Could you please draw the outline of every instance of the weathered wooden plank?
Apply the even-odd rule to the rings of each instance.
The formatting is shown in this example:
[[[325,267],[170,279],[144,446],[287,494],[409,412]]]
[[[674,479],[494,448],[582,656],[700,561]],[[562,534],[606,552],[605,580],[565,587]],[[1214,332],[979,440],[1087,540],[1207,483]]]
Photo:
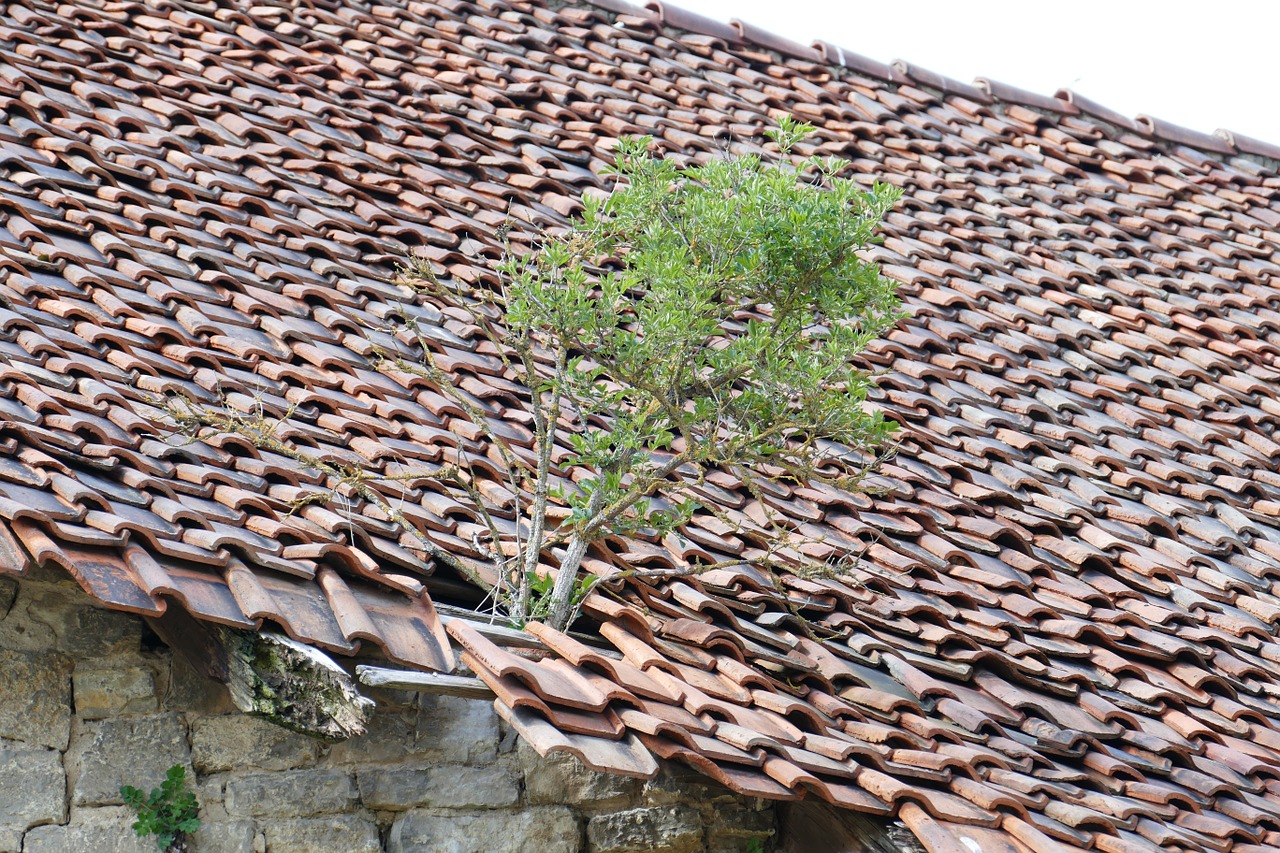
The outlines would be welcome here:
[[[361,694],[350,675],[323,652],[276,633],[239,630],[196,620],[178,607],[169,607],[164,614],[147,620],[157,635],[201,673],[226,685],[233,703],[242,711],[312,737],[339,742],[365,733],[375,703]]]
[[[524,648],[542,651],[548,651],[547,646],[531,634],[523,630],[493,623],[489,614],[435,602],[436,610],[445,624],[454,619],[463,620],[496,645],[513,648]],[[599,637],[570,631],[568,635],[603,654],[620,659],[622,655],[606,643],[602,642]]]
[[[460,696],[465,698],[491,700],[495,698],[493,691],[478,678],[442,674],[405,671],[366,665],[360,665],[356,668],[358,680],[366,686],[408,690],[426,693]]]
[[[437,603],[435,607],[441,620],[445,625],[457,619],[465,622],[492,642],[500,646],[543,650],[547,647],[536,638],[522,630],[492,623],[487,620],[484,614]]]

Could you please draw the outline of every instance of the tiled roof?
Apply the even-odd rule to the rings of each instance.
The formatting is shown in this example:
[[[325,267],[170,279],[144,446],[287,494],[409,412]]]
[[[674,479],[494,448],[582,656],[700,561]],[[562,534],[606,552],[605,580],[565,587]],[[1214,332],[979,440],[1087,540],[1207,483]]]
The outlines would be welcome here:
[[[425,381],[373,369],[369,334],[405,300],[456,379],[519,443],[525,392],[504,379],[475,327],[387,282],[397,253],[418,246],[446,277],[490,281],[495,229],[509,217],[539,227],[573,211],[619,135],[651,133],[676,156],[715,156],[727,135],[750,149],[771,117],[786,111],[821,127],[812,150],[849,159],[860,179],[890,181],[906,191],[872,255],[895,280],[914,314],[866,357],[883,374],[876,401],[903,424],[901,446],[865,494],[778,486],[756,500],[731,475],[714,476],[705,494],[735,525],[702,512],[678,540],[605,542],[592,553],[596,570],[759,556],[769,511],[783,514],[817,560],[862,555],[844,577],[782,575],[780,587],[749,565],[680,579],[628,581],[615,597],[593,596],[583,626],[599,647],[533,625],[551,653],[538,662],[500,650],[461,620],[448,625],[468,664],[494,689],[506,718],[540,749],[569,750],[597,768],[645,776],[659,758],[685,761],[738,791],[771,798],[817,797],[851,809],[901,817],[932,851],[1262,851],[1280,849],[1280,436],[1280,289],[1272,283],[1280,230],[1278,149],[1234,135],[1209,136],[1114,114],[1066,91],[1051,99],[992,82],[965,85],[901,63],[886,67],[826,43],[808,47],[655,3],[647,10],[610,0],[553,11],[518,2],[122,2],[33,0],[0,12],[0,570],[21,571],[31,560],[62,565],[105,605],[148,615],[176,601],[199,617],[235,626],[278,622],[293,636],[340,653],[370,642],[401,663],[450,670],[454,656],[429,596],[465,604],[465,586],[438,570],[377,507],[350,495],[287,512],[292,500],[323,491],[316,471],[227,435],[194,444],[156,430],[165,394],[289,419],[279,436],[316,457],[397,473],[462,459],[483,477],[497,475],[477,428]],[[475,556],[476,515],[443,487],[423,479],[386,491],[441,549]]]

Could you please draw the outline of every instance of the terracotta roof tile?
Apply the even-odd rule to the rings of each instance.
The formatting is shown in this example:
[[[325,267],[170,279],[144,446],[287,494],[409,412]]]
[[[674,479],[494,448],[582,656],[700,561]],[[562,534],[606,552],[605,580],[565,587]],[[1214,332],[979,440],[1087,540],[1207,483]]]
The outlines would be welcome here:
[[[83,2],[29,4],[0,14],[5,33],[46,33],[40,44],[1,38],[0,223],[0,571],[22,571],[32,561],[60,564],[106,605],[149,615],[174,605],[228,626],[278,625],[295,637],[343,654],[371,642],[392,659],[428,669],[453,669],[452,634],[512,725],[541,752],[568,751],[595,768],[647,778],[660,758],[681,760],[740,792],[777,799],[814,796],[844,808],[900,816],[932,851],[1258,850],[1276,847],[1280,740],[1278,621],[1280,480],[1275,477],[1280,301],[1272,286],[1280,212],[1274,146],[1230,133],[1206,136],[1141,116],[1131,120],[1066,90],[1048,98],[982,79],[973,87],[902,62],[886,67],[826,43],[796,45],[744,24],[715,22],[665,4],[609,1],[513,16],[481,3],[382,3],[342,11],[267,4],[233,17],[180,1],[142,16]],[[517,241],[570,213],[597,186],[614,136],[647,131],[678,159],[712,156],[727,131],[748,151],[771,116],[785,109],[819,126],[813,150],[851,159],[858,181],[886,180],[907,190],[871,255],[896,279],[913,315],[865,354],[881,374],[874,402],[902,424],[900,449],[861,495],[814,487],[749,494],[735,477],[714,475],[699,489],[725,516],[698,513],[680,541],[611,540],[592,554],[594,572],[753,557],[771,513],[824,543],[808,559],[861,558],[843,574],[774,584],[749,564],[664,583],[628,581],[586,603],[590,643],[532,624],[545,658],[509,653],[455,619],[446,634],[432,600],[464,590],[373,504],[350,496],[289,512],[293,500],[326,493],[319,472],[230,436],[191,445],[163,436],[156,394],[290,417],[278,434],[322,458],[401,473],[469,459],[500,515],[510,500],[478,428],[423,379],[373,369],[369,332],[397,310],[412,313],[452,379],[472,393],[516,453],[529,446],[525,390],[510,382],[467,322],[386,282],[397,252],[415,250],[445,276],[492,283],[493,231],[511,216]],[[436,546],[474,557],[475,511],[427,476],[390,494]],[[122,55],[103,67],[103,37]]]

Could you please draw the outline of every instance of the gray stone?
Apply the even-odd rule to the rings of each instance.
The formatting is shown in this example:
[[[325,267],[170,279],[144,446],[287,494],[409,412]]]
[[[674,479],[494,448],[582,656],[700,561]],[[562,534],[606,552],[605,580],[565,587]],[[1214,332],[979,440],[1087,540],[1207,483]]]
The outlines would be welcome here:
[[[265,826],[266,849],[271,853],[330,853],[383,853],[376,825],[368,819],[353,815],[334,815],[329,817],[272,821]]]
[[[723,851],[735,853],[744,849],[756,839],[766,849],[770,848],[769,840],[777,833],[777,812],[763,800],[723,796],[712,802],[703,801],[699,803],[707,831],[708,850],[713,851]]]
[[[499,737],[498,717],[491,702],[451,696],[423,694],[420,698],[420,710],[416,736],[415,753],[426,753],[447,763],[485,764],[495,759]]]
[[[525,742],[521,740],[517,748],[517,759],[524,775],[527,800],[532,804],[589,804],[595,807],[604,808],[626,804],[638,793],[641,784],[640,780],[617,775],[595,772],[585,767],[576,757],[561,753],[554,753],[544,758]]]
[[[518,781],[513,773],[502,767],[437,766],[432,768],[427,787],[423,794],[423,805],[437,808],[497,808],[514,805],[519,799]]]
[[[711,782],[709,778],[683,765],[666,764],[655,777],[644,782],[641,789],[641,800],[643,804],[653,806],[678,804],[684,802],[701,802],[717,798],[725,792],[724,788]]]
[[[407,812],[398,818],[391,829],[388,847],[389,853],[526,853],[531,850],[540,853],[578,853],[581,849],[581,832],[571,811],[564,807],[534,807],[515,812],[484,812],[476,814],[436,814],[420,811]]]
[[[723,796],[715,802],[701,802],[703,816],[707,824],[709,837],[716,838],[723,836],[757,837],[770,835],[776,830],[776,812],[765,801],[738,797]]]
[[[254,824],[249,820],[233,821],[213,821],[205,820],[202,808],[200,829],[190,836],[190,849],[195,853],[252,853],[255,833]]]
[[[198,718],[192,724],[191,748],[193,764],[201,773],[213,773],[236,769],[255,768],[267,770],[284,770],[314,765],[320,753],[320,744],[315,740],[253,717],[239,713],[230,715]]]
[[[199,777],[193,785],[188,778],[188,786],[195,794],[200,807],[200,816],[202,820],[208,820],[215,823],[224,823],[233,820],[224,807],[224,790],[227,777],[224,773],[216,775]]]
[[[43,826],[30,830],[25,837],[23,849],[24,853],[68,853],[72,851],[91,851],[95,853],[155,853],[156,845],[153,837],[139,838],[131,827],[135,817],[130,810],[123,808],[78,809],[70,825]]]
[[[68,766],[73,778],[73,804],[78,805],[122,804],[119,787],[126,784],[147,791],[160,784],[170,767],[178,763],[186,767],[189,782],[194,781],[184,725],[176,714],[156,714],[85,722],[68,753]]]
[[[379,709],[375,710],[364,735],[334,744],[330,747],[327,760],[328,764],[362,764],[383,763],[401,760],[412,755],[415,751],[414,745],[418,716],[417,709]]]
[[[636,809],[593,817],[588,823],[587,835],[590,853],[693,853],[702,849],[703,835],[700,817],[693,809],[682,806],[666,806]]]
[[[358,784],[362,803],[370,809],[399,811],[423,805],[421,801],[423,791],[427,789],[432,771],[427,768],[401,766],[395,767],[361,769],[358,774]]]
[[[226,785],[225,803],[228,814],[239,816],[270,816],[289,817],[317,815],[350,810],[357,802],[357,790],[350,773],[337,770],[296,770],[282,772],[255,774],[229,780]]]
[[[155,712],[158,706],[153,671],[143,667],[132,667],[101,669],[77,666],[73,678],[73,692],[76,714],[85,719],[96,719],[123,714]]]
[[[0,835],[20,834],[35,825],[62,822],[65,818],[67,805],[65,776],[60,755],[56,750],[22,748],[11,743],[0,742]]]
[[[57,749],[66,749],[69,737],[71,716],[71,682],[72,660],[60,654],[0,650],[0,737]]]
[[[361,771],[359,775],[361,798],[365,806],[375,809],[400,810],[420,806],[425,807],[467,809],[498,808],[515,805],[519,798],[518,781],[512,773],[500,766],[476,767],[457,765],[444,765],[427,768],[373,768]]]
[[[349,764],[396,761],[408,758],[426,759],[447,764],[486,764],[495,760],[499,736],[498,719],[491,702],[448,696],[421,695],[417,706],[388,708],[380,706],[374,714],[366,734],[334,745],[329,752],[329,763]]]
[[[82,606],[72,610],[64,621],[57,625],[60,651],[79,659],[137,654],[141,646],[142,622],[138,617],[130,614],[106,610],[91,606]]]

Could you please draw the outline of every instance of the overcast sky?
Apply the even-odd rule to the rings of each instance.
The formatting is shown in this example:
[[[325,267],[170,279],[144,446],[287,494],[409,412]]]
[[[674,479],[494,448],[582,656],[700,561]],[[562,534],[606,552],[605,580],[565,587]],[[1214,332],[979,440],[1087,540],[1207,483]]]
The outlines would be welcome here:
[[[867,2],[863,0],[672,0],[673,4],[724,21],[737,17],[807,45],[817,37],[883,62],[900,59],[968,83],[983,76],[1046,95],[1066,87],[1130,117],[1141,113],[1208,133],[1220,127],[1280,145],[1280,2],[1151,2],[1075,0],[1066,3],[1002,0],[972,2],[921,0]]]

